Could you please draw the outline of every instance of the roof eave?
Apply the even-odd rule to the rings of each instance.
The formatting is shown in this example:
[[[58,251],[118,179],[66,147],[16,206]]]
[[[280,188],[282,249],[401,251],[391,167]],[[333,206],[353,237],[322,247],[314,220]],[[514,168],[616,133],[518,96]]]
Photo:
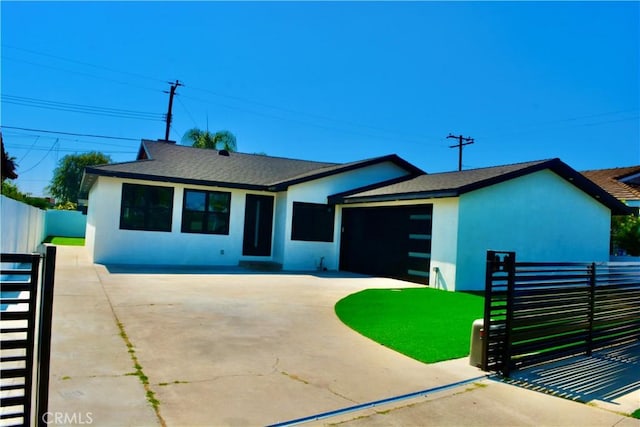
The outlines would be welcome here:
[[[98,169],[86,168],[85,174],[89,175],[128,179],[170,183],[218,187],[236,189],[263,191],[273,191],[263,185],[253,184],[237,183],[217,181],[191,179],[144,174],[118,171],[113,171]]]
[[[425,174],[421,169],[394,154],[380,157],[334,169],[327,171],[320,171],[317,173],[302,177],[284,181],[272,184],[269,188],[272,191],[283,191],[288,189],[288,187],[294,185],[334,175],[359,169],[365,167],[390,161],[408,172],[406,176],[407,178]]]
[[[401,193],[378,195],[370,196],[342,197],[330,196],[329,201],[330,204],[352,204],[361,203],[384,202],[402,201],[443,198],[454,197],[460,196],[458,192],[454,190],[445,190],[443,191],[433,191],[409,193]]]
[[[97,179],[97,175],[92,173],[87,173],[87,168],[84,169],[79,189],[78,198],[81,199],[86,199],[88,196],[88,194]]]
[[[612,215],[628,215],[635,211],[600,186],[566,164],[558,159],[550,169],[554,172],[568,181],[611,210]]]
[[[466,193],[507,181],[536,172],[546,169],[550,169],[555,162],[561,162],[559,158],[544,161],[519,169],[492,177],[465,185],[459,187],[457,190],[460,194]]]

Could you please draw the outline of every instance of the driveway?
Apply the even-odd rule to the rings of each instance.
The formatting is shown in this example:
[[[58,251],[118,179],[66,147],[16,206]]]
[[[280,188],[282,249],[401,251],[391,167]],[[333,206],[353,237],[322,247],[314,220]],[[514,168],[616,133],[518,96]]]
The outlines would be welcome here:
[[[334,314],[334,304],[343,297],[366,288],[414,287],[418,285],[393,280],[334,274],[244,274],[230,270],[209,274],[203,271],[184,271],[180,274],[133,273],[90,264],[82,248],[59,247],[54,310],[50,412],[67,416],[66,425],[87,417],[96,425],[161,425],[176,426],[267,425],[481,376],[482,372],[469,366],[465,359],[429,365],[420,363],[375,343],[344,326]],[[383,412],[370,410],[331,420],[349,424],[404,425],[544,425],[547,419],[558,425],[636,425],[636,421],[614,413],[495,382],[485,381],[442,394],[388,405]],[[511,397],[515,410],[503,407]],[[158,402],[155,411],[146,399]],[[480,409],[477,402],[491,403]]]

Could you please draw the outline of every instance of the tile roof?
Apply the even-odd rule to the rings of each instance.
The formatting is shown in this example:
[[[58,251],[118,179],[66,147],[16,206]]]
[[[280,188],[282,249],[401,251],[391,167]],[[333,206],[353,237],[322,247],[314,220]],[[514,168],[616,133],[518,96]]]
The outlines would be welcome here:
[[[633,176],[636,175],[640,176],[640,165],[636,166],[624,167],[605,169],[582,171],[581,173],[589,179],[603,188],[612,195],[618,199],[623,201],[632,200],[640,200],[640,178]],[[637,179],[631,180],[632,177]]]
[[[311,161],[244,153],[232,152],[227,156],[221,155],[219,151],[182,146],[172,143],[143,140],[138,157],[136,161],[90,167],[86,168],[80,191],[81,195],[86,195],[98,176],[111,176],[160,181],[222,186],[226,187],[278,191],[290,185],[381,162],[390,161],[404,168],[413,176],[424,172],[395,155],[391,155],[344,164]]]
[[[602,203],[609,207],[613,212],[627,213],[627,208],[623,204],[601,188],[564,163],[559,159],[552,159],[452,172],[429,174],[422,175],[408,180],[392,182],[387,185],[372,186],[330,196],[331,203],[353,203],[378,201],[411,200],[458,196],[462,194],[512,179],[545,169],[550,169]]]

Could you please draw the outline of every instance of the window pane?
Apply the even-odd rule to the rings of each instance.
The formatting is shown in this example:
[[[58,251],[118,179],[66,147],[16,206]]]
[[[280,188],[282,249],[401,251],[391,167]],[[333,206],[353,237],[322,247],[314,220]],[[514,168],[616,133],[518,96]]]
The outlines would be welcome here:
[[[204,231],[204,213],[196,212],[184,212],[183,215],[182,232],[195,232],[199,233]]]
[[[185,190],[185,196],[183,212],[182,228],[182,232],[189,233],[229,234],[229,222],[231,193],[227,192],[210,192],[191,190]]]
[[[171,231],[171,210],[165,207],[161,206],[157,206],[147,211],[147,229],[157,231]]]
[[[292,240],[329,242],[333,242],[334,222],[334,207],[329,205],[294,202],[293,207]]]
[[[173,188],[130,184],[123,184],[122,191],[122,198],[120,224],[120,229],[126,229],[156,231],[171,231],[173,196]]]
[[[213,213],[208,215],[207,231],[211,233],[218,234],[228,234],[229,231],[228,216],[223,214]]]
[[[127,228],[140,229],[144,229],[145,220],[144,209],[136,208],[124,208],[122,217],[122,221],[127,225]]]
[[[229,208],[230,193],[212,192],[209,195],[209,212],[220,212],[227,213]]]
[[[206,194],[205,192],[185,191],[185,209],[196,211],[205,211],[205,206]]]

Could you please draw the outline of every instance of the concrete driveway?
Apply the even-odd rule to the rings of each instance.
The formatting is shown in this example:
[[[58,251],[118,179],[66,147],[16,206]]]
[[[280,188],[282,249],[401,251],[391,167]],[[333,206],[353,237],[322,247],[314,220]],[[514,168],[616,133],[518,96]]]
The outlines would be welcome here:
[[[242,274],[230,271],[207,274],[185,271],[180,274],[137,274],[90,264],[82,248],[59,247],[53,325],[50,413],[59,417],[57,424],[86,424],[89,419],[94,425],[133,426],[159,425],[176,426],[267,425],[477,377],[483,373],[469,366],[465,359],[429,365],[421,363],[383,347],[345,327],[334,314],[334,304],[345,296],[363,289],[408,287],[416,285],[392,280],[340,275],[268,274]],[[400,402],[319,422],[361,425],[639,425],[636,420],[596,408],[487,380],[423,398]],[[155,411],[149,400],[156,402]]]

